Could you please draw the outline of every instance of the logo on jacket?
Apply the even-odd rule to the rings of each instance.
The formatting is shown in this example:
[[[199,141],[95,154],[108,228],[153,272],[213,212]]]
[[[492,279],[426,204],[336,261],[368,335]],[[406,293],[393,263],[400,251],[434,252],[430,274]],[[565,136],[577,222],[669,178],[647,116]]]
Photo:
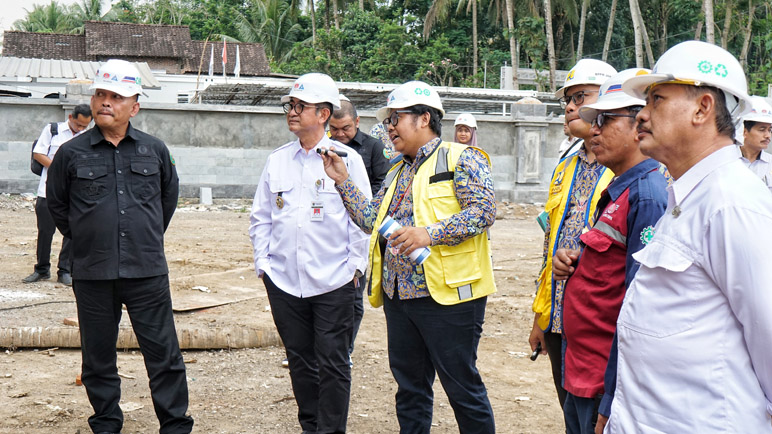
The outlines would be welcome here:
[[[640,239],[643,245],[647,245],[650,243],[654,236],[655,232],[655,230],[653,226],[649,225],[642,230],[640,235]]]

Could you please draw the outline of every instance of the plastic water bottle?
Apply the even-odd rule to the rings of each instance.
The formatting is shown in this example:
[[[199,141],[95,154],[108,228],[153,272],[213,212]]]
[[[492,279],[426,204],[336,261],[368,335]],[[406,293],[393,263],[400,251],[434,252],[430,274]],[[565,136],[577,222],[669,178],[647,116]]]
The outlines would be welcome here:
[[[387,214],[383,220],[381,225],[377,231],[386,239],[394,232],[402,227],[399,223],[389,216]],[[426,247],[421,247],[412,251],[408,256],[414,263],[420,265],[428,258],[431,253],[430,249]],[[391,248],[392,253],[396,255],[398,252],[398,246],[392,246]]]

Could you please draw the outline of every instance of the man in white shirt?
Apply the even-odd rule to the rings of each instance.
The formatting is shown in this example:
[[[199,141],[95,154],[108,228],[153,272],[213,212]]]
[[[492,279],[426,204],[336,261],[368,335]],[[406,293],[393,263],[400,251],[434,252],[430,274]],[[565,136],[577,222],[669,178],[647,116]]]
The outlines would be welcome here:
[[[654,229],[648,244],[632,257],[641,265],[627,292],[617,323],[618,343],[618,364],[616,393],[606,433],[772,433],[772,353],[769,348],[772,341],[772,268],[766,264],[772,239],[772,215],[772,198],[764,186],[740,161],[740,152],[733,144],[736,120],[751,108],[743,68],[731,54],[717,46],[698,41],[688,41],[672,47],[659,59],[651,74],[633,77],[623,83],[623,90],[648,102],[638,116],[638,135],[642,152],[666,165],[675,182],[668,188],[668,207]]]
[[[66,122],[60,122],[53,127],[49,124],[44,128],[33,150],[33,158],[43,166],[38,188],[35,206],[38,233],[36,254],[37,260],[33,273],[22,280],[25,284],[50,279],[50,262],[51,246],[56,227],[47,207],[46,198],[46,188],[48,168],[60,146],[74,137],[85,131],[93,118],[89,104],[76,105]],[[70,265],[71,256],[70,239],[65,237],[62,241],[62,247],[59,254],[58,267],[58,282],[68,286],[72,285]],[[52,129],[58,133],[52,135]]]
[[[752,96],[753,107],[750,113],[743,117],[742,140],[742,144],[740,148],[743,163],[760,178],[772,191],[772,156],[764,151],[768,148],[772,134],[772,107],[768,104],[764,98],[757,96]]]
[[[363,275],[368,259],[368,236],[351,221],[332,180],[325,173],[320,153],[332,148],[346,153],[344,159],[355,183],[371,198],[371,191],[364,163],[356,151],[326,137],[325,129],[334,108],[340,108],[339,92],[333,80],[325,74],[311,73],[298,78],[288,94],[281,98],[290,130],[298,139],[277,148],[268,158],[255,194],[249,232],[253,246],[256,272],[265,284],[275,324],[285,346],[293,389],[298,408],[298,419],[304,433],[343,433],[346,429],[351,380],[348,351],[353,331],[355,294],[364,283]]]

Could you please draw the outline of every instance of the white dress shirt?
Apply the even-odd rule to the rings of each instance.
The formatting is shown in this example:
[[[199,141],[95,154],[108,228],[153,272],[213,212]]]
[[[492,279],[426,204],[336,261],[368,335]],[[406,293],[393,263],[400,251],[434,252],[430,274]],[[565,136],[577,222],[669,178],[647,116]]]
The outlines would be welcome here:
[[[626,295],[617,323],[619,352],[616,392],[606,433],[772,433],[771,405],[772,389],[772,268],[767,264],[772,245],[772,197],[754,175],[743,166],[738,148],[728,145],[700,161],[669,187],[668,207],[656,226],[652,241],[633,256],[641,265]]]
[[[770,190],[772,190],[772,155],[765,152],[761,151],[759,156],[756,160],[752,162],[743,156],[741,156],[742,162],[765,183]]]
[[[58,134],[52,137],[50,129],[50,123],[45,126],[34,147],[33,152],[45,155],[49,158],[53,159],[60,146],[85,130],[75,134],[69,127],[68,122],[60,122],[57,124],[58,130]],[[43,167],[40,179],[37,193],[38,197],[46,198],[47,167]]]
[[[249,232],[254,250],[255,269],[259,277],[265,272],[280,289],[296,297],[311,297],[335,290],[353,279],[356,271],[364,272],[367,268],[369,237],[350,218],[334,185],[334,181],[325,174],[322,158],[315,150],[320,147],[328,148],[332,146],[349,154],[344,159],[351,177],[355,184],[370,198],[370,188],[365,166],[359,154],[350,148],[325,136],[310,152],[305,152],[298,139],[273,151],[268,158],[256,191],[251,215]],[[312,221],[312,205],[323,204],[322,221]]]

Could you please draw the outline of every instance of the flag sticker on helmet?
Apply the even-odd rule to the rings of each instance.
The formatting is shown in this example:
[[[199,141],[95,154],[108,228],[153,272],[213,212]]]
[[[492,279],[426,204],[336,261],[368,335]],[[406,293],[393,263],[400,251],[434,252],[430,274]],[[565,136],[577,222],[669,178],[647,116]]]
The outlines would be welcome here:
[[[616,85],[612,85],[607,89],[606,94],[614,92],[617,92],[622,90],[622,85],[620,84],[614,84]]]

